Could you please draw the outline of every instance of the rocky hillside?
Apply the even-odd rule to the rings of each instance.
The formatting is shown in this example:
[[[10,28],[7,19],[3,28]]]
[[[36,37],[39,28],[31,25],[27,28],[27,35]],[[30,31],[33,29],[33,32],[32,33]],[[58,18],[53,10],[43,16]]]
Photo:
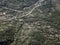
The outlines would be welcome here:
[[[59,6],[60,8],[59,0],[8,0],[10,1],[6,0],[0,0],[0,45],[60,45],[60,11]]]

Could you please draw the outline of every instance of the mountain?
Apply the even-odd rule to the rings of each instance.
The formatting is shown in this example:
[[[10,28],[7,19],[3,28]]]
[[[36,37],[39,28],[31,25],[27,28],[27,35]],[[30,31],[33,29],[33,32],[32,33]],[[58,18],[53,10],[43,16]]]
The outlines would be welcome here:
[[[60,1],[58,0],[0,0],[0,45],[60,45]]]

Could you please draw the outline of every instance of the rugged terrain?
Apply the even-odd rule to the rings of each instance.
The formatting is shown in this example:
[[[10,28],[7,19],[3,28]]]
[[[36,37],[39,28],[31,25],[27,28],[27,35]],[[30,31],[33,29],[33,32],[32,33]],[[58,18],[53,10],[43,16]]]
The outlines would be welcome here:
[[[8,0],[10,1],[6,0],[0,0],[0,45],[60,45],[60,8],[59,10],[60,6],[60,1],[58,0]]]

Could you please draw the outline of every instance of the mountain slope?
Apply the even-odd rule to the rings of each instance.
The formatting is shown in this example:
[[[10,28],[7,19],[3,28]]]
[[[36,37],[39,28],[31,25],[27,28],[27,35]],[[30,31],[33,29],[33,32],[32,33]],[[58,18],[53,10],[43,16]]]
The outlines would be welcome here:
[[[2,45],[6,44],[7,45],[60,45],[60,13],[57,9],[56,6],[59,7],[56,5],[54,5],[58,3],[55,2],[56,0],[51,1],[53,0],[8,0],[10,1],[6,0],[1,0],[0,3],[1,1],[0,6],[0,19],[1,17],[0,24],[0,41],[1,39],[0,44]],[[5,18],[7,19],[3,19],[3,17]]]

